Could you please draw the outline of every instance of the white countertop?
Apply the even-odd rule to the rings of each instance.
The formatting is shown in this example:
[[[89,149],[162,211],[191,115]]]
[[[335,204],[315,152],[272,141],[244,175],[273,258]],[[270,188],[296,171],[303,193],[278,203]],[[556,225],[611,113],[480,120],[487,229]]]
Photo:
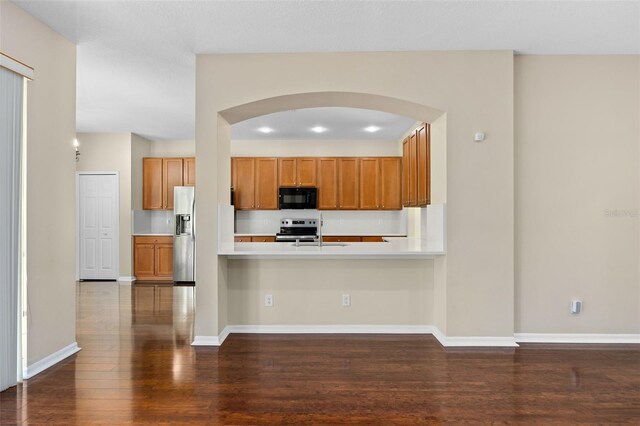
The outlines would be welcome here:
[[[219,255],[229,257],[249,259],[290,259],[294,258],[305,259],[313,258],[322,259],[428,259],[445,254],[441,242],[424,239],[401,237],[384,237],[387,242],[377,243],[348,243],[343,246],[339,246],[326,244],[321,247],[315,246],[302,246],[296,247],[294,243],[221,243],[219,249]]]

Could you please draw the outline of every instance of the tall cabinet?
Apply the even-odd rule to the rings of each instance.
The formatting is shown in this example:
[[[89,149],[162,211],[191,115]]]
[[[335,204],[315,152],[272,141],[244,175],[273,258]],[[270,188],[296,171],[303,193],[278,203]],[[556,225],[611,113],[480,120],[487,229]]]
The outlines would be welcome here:
[[[425,206],[431,203],[430,196],[431,192],[430,188],[431,184],[430,149],[430,127],[428,123],[424,123],[412,132],[403,142],[402,173],[402,205],[406,207]]]

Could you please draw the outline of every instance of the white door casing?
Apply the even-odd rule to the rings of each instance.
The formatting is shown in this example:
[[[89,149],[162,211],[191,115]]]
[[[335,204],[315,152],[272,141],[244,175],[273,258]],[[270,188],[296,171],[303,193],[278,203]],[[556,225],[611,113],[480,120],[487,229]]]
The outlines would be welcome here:
[[[118,199],[119,194],[118,185],[118,174],[112,173],[78,173],[78,227],[78,278],[83,280],[100,279],[118,279],[118,255],[119,214]]]

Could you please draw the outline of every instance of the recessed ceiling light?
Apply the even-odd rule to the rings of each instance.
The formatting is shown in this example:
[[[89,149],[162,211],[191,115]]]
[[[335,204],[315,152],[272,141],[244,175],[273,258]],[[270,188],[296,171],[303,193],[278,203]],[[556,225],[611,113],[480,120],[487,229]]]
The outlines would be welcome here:
[[[377,126],[371,125],[372,126],[365,127],[363,130],[371,133],[379,131],[381,128]]]
[[[310,129],[310,130],[316,133],[322,133],[328,130],[327,128],[320,126],[316,126]]]
[[[256,129],[258,131],[265,134],[270,133],[274,131],[275,130],[269,127],[264,126]]]

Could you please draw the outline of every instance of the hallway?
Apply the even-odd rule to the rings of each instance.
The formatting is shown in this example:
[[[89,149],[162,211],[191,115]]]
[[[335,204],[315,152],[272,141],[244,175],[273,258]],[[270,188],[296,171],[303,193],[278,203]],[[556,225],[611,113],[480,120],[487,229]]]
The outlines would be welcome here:
[[[109,282],[84,282],[77,285],[77,329],[80,352],[25,383],[0,394],[0,424],[237,424],[328,423],[395,424],[480,421],[537,423],[562,422],[636,422],[640,420],[640,347],[636,345],[525,345],[517,349],[445,349],[431,336],[385,335],[230,335],[222,347],[190,347],[193,331],[194,288],[151,284],[124,286]]]

